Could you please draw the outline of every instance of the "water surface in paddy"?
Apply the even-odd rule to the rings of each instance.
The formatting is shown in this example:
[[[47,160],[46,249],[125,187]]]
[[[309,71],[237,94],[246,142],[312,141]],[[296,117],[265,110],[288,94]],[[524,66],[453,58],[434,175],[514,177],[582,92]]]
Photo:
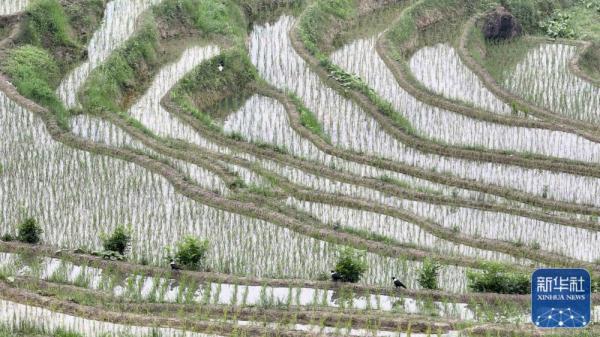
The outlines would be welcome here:
[[[558,44],[542,44],[528,52],[524,59],[512,70],[506,71],[504,85],[508,89],[526,99],[549,109],[566,117],[600,124],[600,88],[574,75],[569,69],[569,63],[575,56],[577,52],[577,46]]]
[[[0,16],[10,15],[18,13],[24,11],[29,3],[29,0],[3,0],[0,4]]]
[[[268,143],[284,148],[292,155],[316,162],[325,166],[357,175],[377,178],[384,177],[393,178],[414,188],[432,190],[447,195],[477,198],[495,199],[495,197],[477,192],[450,187],[414,177],[345,160],[328,154],[322,151],[310,141],[304,138],[292,128],[285,107],[275,99],[259,95],[253,95],[243,104],[241,108],[228,116],[223,124],[223,128],[226,133],[236,133],[241,135],[246,139],[253,142]]]
[[[52,311],[48,309],[32,306],[22,304],[0,299],[0,323],[14,329],[18,329],[29,324],[33,324],[34,328],[44,331],[54,331],[58,329],[62,329],[79,333],[87,337],[96,337],[149,336],[178,337],[218,337],[218,335],[197,333],[169,328],[145,327],[111,323],[88,319]]]
[[[412,56],[409,63],[410,69],[417,80],[418,80],[429,89],[436,93],[451,99],[461,100],[482,109],[492,112],[506,115],[512,113],[512,109],[489,91],[474,73],[463,64],[453,47],[445,43],[440,43],[433,46],[427,46],[420,49]]]
[[[133,35],[138,25],[138,19],[142,13],[153,5],[158,3],[163,0],[113,0],[108,3],[105,9],[102,24],[92,37],[87,48],[87,61],[77,67],[61,81],[57,93],[67,108],[74,108],[79,105],[77,95],[91,72],[108,59],[108,57]]]
[[[6,224],[1,232],[6,232],[26,216],[34,216],[45,229],[41,239],[48,244],[69,248],[88,247],[95,250],[100,247],[99,234],[111,231],[118,224],[131,224],[133,229],[132,258],[139,261],[144,259],[154,264],[164,264],[165,248],[173,245],[184,236],[190,234],[208,239],[211,243],[209,267],[217,271],[258,276],[272,276],[311,279],[328,270],[335,264],[339,246],[307,237],[273,224],[205,206],[179,195],[165,179],[130,163],[69,148],[50,139],[41,120],[0,93],[0,126],[3,137],[0,148],[3,173],[0,177],[0,223]],[[387,284],[394,274],[407,273],[407,282],[415,284],[420,263],[402,261],[373,254],[366,254],[370,268],[363,282],[371,284]],[[463,291],[466,285],[464,268],[451,267],[441,280],[441,286],[453,291]]]
[[[268,161],[261,161],[263,167],[282,175],[297,184],[330,193],[340,193],[354,197],[391,205],[410,211],[425,219],[430,218],[447,227],[459,229],[471,235],[480,236],[483,231],[485,237],[510,241],[521,241],[527,244],[540,244],[541,248],[566,254],[575,254],[576,258],[592,261],[600,256],[600,251],[594,248],[588,249],[571,249],[585,242],[586,246],[595,247],[596,232],[578,229],[567,229],[562,226],[512,215],[493,212],[485,212],[473,209],[437,205],[388,197],[384,194],[367,188],[345,184],[339,184],[329,179],[312,175]],[[257,95],[248,100],[241,109],[228,117],[224,125],[226,131],[237,132],[252,140],[266,142],[286,147],[292,154],[297,154],[316,159],[325,154],[319,151],[313,144],[302,138],[289,126],[286,113],[282,105],[275,100]],[[406,230],[405,226],[394,226],[387,223],[384,235],[395,233],[391,237],[401,236],[403,241],[413,242],[415,240],[422,243],[430,240],[421,241],[423,232],[419,230],[417,235],[409,235],[412,231]],[[499,259],[514,262],[514,258],[503,254],[487,252],[461,245],[459,251],[464,255],[490,259]],[[548,236],[559,235],[564,232],[569,232],[568,239],[558,242],[546,240]],[[342,223],[349,223],[346,219],[356,219],[348,211],[338,212]],[[361,229],[373,231],[379,226],[369,221],[363,221]],[[521,233],[515,237],[501,235],[497,233],[511,233]],[[447,245],[435,246],[447,253]],[[323,210],[313,212],[319,218]],[[421,247],[429,245],[416,244]],[[496,231],[490,230],[498,226]],[[331,222],[330,219],[323,222]],[[537,229],[544,227],[542,231]]]
[[[332,61],[341,66],[348,71],[359,75],[385,99],[391,103],[398,112],[408,119],[417,132],[427,137],[449,144],[480,146],[486,148],[539,154],[569,159],[594,162],[600,161],[600,145],[577,135],[556,131],[519,127],[514,127],[482,121],[428,105],[411,96],[399,86],[392,73],[379,56],[375,48],[376,37],[354,41],[331,55]],[[446,68],[455,69],[454,65],[461,61],[451,47],[442,44],[435,47],[426,47],[418,51],[410,61],[411,71],[428,83],[437,80],[437,86],[432,88],[443,87],[447,91],[466,91],[474,95],[479,91],[491,95],[479,80],[474,84],[475,88],[470,90],[467,88],[470,81],[462,82],[463,76],[453,80],[448,79],[454,72],[441,70]],[[469,75],[476,78],[468,69],[463,68]],[[496,97],[483,99],[488,102]],[[442,75],[436,77],[435,71]],[[456,86],[456,81],[462,84]],[[458,86],[462,89],[452,89]]]
[[[77,265],[54,258],[23,258],[16,254],[0,252],[0,269],[5,275],[26,276],[61,283],[73,284],[82,287],[106,292],[116,296],[151,302],[217,304],[224,305],[270,307],[293,306],[312,307],[316,306],[391,311],[413,314],[433,314],[437,316],[466,320],[473,320],[475,316],[465,303],[427,302],[403,296],[401,289],[397,296],[377,295],[373,294],[366,296],[332,290],[298,287],[282,287],[258,286],[208,282],[199,284],[184,278],[177,280],[164,277],[151,277],[105,273],[102,269]]]
[[[600,202],[596,196],[600,191],[600,179],[511,166],[457,159],[423,153],[406,146],[388,135],[376,121],[354,103],[324,85],[318,77],[292,48],[288,35],[294,21],[291,17],[283,16],[276,23],[255,27],[251,35],[250,50],[251,59],[263,77],[271,83],[281,89],[290,90],[302,99],[304,104],[315,113],[324,129],[334,144],[340,147],[387,158],[437,172],[449,173],[461,177],[517,189],[536,195],[558,200],[590,204],[598,206]],[[578,147],[563,147],[581,152]],[[393,91],[390,86],[383,89],[388,92]],[[394,81],[392,85],[399,86]],[[384,82],[378,80],[379,85]],[[373,50],[370,54],[376,54]]]

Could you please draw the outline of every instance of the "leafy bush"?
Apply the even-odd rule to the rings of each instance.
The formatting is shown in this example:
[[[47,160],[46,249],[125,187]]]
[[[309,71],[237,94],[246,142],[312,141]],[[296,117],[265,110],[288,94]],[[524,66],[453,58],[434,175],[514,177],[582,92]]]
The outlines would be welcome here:
[[[568,14],[558,11],[557,10],[554,14],[544,21],[540,22],[540,27],[544,29],[547,35],[553,38],[574,38],[576,35],[575,31],[572,25],[570,16]]]
[[[174,259],[177,264],[187,269],[200,270],[205,266],[206,259],[209,248],[209,244],[208,240],[202,240],[193,236],[189,235],[183,238],[178,244],[177,242],[176,250],[173,257],[169,257]]]
[[[336,264],[335,271],[341,275],[341,281],[354,283],[358,282],[364,273],[367,269],[367,265],[365,259],[365,253],[357,251],[349,247],[346,248],[340,251],[340,255]]]
[[[0,238],[1,241],[9,242],[14,240],[15,239],[12,234],[8,233],[4,233],[6,234],[2,234],[2,236]]]
[[[530,293],[531,285],[529,276],[521,273],[512,272],[508,271],[504,265],[493,262],[486,262],[482,267],[482,272],[469,271],[467,274],[468,285],[471,290],[477,292],[491,292],[505,294],[526,294]]]
[[[124,255],[129,246],[131,239],[131,226],[118,225],[110,236],[105,234],[103,234],[101,238],[103,242],[103,246],[104,250],[112,252],[116,252],[122,255]]]
[[[24,222],[18,225],[17,229],[18,231],[17,238],[19,241],[31,244],[36,244],[40,242],[40,236],[44,231],[34,218],[27,218]]]
[[[425,289],[434,289],[432,290],[438,289],[437,283],[439,272],[442,267],[439,263],[427,257],[424,261],[421,269],[418,276],[418,282],[421,287]]]

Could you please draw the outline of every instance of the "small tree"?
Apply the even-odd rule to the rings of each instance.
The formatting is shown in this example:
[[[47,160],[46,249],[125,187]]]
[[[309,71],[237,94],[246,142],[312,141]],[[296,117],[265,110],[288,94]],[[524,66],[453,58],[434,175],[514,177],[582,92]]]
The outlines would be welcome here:
[[[131,240],[131,226],[118,225],[110,236],[105,234],[102,235],[101,238],[103,242],[103,246],[104,250],[109,251],[116,252],[124,256],[126,251],[127,250]]]
[[[44,231],[34,218],[27,218],[24,222],[18,225],[18,231],[17,238],[19,241],[31,244],[36,244],[40,242],[40,236]]]
[[[469,288],[476,292],[491,292],[507,294],[526,294],[530,293],[531,284],[529,276],[522,273],[512,272],[507,270],[506,266],[493,262],[486,262],[482,267],[482,272],[469,271],[467,274]]]
[[[189,235],[184,237],[181,241],[177,243],[175,253],[173,257],[176,263],[187,269],[200,270],[205,266],[205,262],[209,248],[209,244],[208,240],[202,240],[193,236]]]
[[[424,261],[421,269],[418,276],[418,282],[421,287],[425,289],[433,289],[431,290],[439,289],[437,283],[439,272],[442,267],[439,263],[435,261],[430,258],[426,258]]]
[[[364,273],[367,269],[367,265],[365,261],[365,254],[355,250],[349,247],[347,247],[340,251],[340,255],[337,262],[335,269],[341,276],[341,281],[354,283],[358,282]]]

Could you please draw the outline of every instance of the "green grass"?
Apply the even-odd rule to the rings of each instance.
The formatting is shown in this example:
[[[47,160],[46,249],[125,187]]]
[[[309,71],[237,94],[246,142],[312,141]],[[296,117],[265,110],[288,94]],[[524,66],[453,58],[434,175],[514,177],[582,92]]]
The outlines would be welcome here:
[[[110,58],[90,75],[82,91],[81,104],[92,113],[104,111],[118,112],[124,108],[125,97],[133,92],[137,93],[144,89],[144,83],[148,82],[151,75],[148,69],[156,68],[158,64],[159,39],[154,20],[150,17],[146,17],[145,21],[137,34],[133,37],[121,48],[112,54]]]
[[[568,14],[570,18],[571,24],[575,32],[575,36],[580,39],[600,41],[600,11],[593,9],[595,8],[588,8],[585,1],[580,1],[578,4],[564,11],[564,13]],[[600,6],[600,2],[598,2],[598,6]]]
[[[60,79],[59,70],[58,66],[52,56],[46,50],[30,45],[25,45],[9,51],[7,58],[2,62],[2,71],[8,75],[20,94],[33,100],[41,105],[46,107],[57,116],[59,124],[63,127],[68,127],[68,113],[55,93],[53,88],[55,87]]]
[[[310,131],[326,141],[326,142],[331,143],[329,136],[325,134],[322,127],[315,114],[303,104],[300,98],[293,93],[289,93],[289,96],[298,110],[300,117],[300,124],[309,129]]]
[[[523,60],[528,52],[533,48],[538,45],[538,42],[524,38],[516,38],[509,41],[485,41],[483,34],[476,25],[469,33],[467,44],[467,48],[472,57],[480,64],[501,84],[506,75],[510,74],[511,70],[515,68],[517,64]]]
[[[69,20],[58,0],[35,0],[27,10],[27,17],[23,34],[23,39],[27,42],[38,46],[43,45],[46,47],[67,46],[71,46],[75,44],[71,36],[71,28],[69,24]]]
[[[205,61],[184,77],[171,92],[171,99],[186,112],[192,115],[205,125],[219,132],[220,128],[212,119],[223,113],[216,106],[226,106],[226,109],[231,109],[231,100],[237,103],[233,106],[238,106],[240,102],[244,102],[255,91],[249,85],[257,80],[258,76],[256,71],[248,57],[246,52],[236,47],[225,51],[209,60]],[[218,65],[223,64],[224,70],[219,72]]]
[[[154,10],[155,15],[162,18],[168,25],[173,26],[182,24],[186,27],[192,29],[196,29],[201,32],[204,38],[211,39],[224,36],[230,39],[235,44],[242,45],[246,33],[247,21],[241,9],[234,1],[224,0],[181,0],[177,1],[167,1],[157,6]]]
[[[355,18],[358,13],[356,0],[319,0],[306,9],[302,16],[300,24],[300,32],[305,46],[309,51],[315,55],[319,55],[321,51],[318,46],[323,46],[327,44],[325,43],[328,30],[331,29],[330,25],[331,21],[348,20]]]

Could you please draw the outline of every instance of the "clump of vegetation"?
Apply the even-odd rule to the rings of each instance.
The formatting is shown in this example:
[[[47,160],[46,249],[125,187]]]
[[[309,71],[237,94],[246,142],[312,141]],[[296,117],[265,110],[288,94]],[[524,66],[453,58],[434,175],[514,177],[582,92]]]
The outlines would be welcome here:
[[[438,279],[439,273],[442,267],[442,265],[430,258],[426,258],[424,261],[418,276],[418,282],[421,287],[425,289],[431,289],[433,290],[438,289]]]
[[[336,264],[335,271],[340,274],[342,282],[346,282],[355,283],[359,281],[364,273],[367,269],[367,264],[365,260],[365,253],[353,249],[348,246],[340,251],[340,255]]]
[[[529,294],[531,290],[531,284],[529,276],[521,273],[508,271],[506,266],[495,262],[487,262],[482,265],[482,272],[470,271],[467,273],[468,285],[469,289],[476,292],[489,292],[505,294]]]
[[[125,255],[126,252],[129,247],[131,241],[132,233],[131,226],[118,225],[110,235],[103,234],[101,238],[103,243],[103,247],[105,251],[111,252],[115,252],[121,255]]]
[[[40,236],[43,232],[43,230],[39,224],[38,224],[36,219],[32,218],[26,218],[22,223],[17,226],[17,239],[22,242],[32,244],[38,244],[41,240]]]
[[[37,0],[29,7],[23,35],[23,39],[28,43],[39,46],[43,46],[47,48],[61,46],[73,46],[75,44],[70,35],[70,31],[69,20],[58,0]]]
[[[53,88],[57,85],[60,79],[59,69],[54,59],[48,52],[41,48],[30,45],[24,45],[10,51],[2,63],[2,71],[7,74],[21,95],[29,98],[47,108],[57,116],[60,125],[64,127],[68,125],[68,113],[56,95]]]
[[[224,105],[231,110],[230,104],[222,104],[227,101],[244,102],[255,90],[250,86],[259,77],[246,52],[236,48],[225,51],[219,55],[201,64],[183,78],[171,92],[171,99],[185,112],[190,114],[200,121],[203,125],[216,131],[221,131],[219,125],[213,121],[213,116],[219,114],[214,107]]]
[[[300,124],[309,129],[313,133],[317,135],[329,143],[331,142],[329,138],[325,133],[320,123],[315,114],[302,103],[301,99],[292,93],[288,93],[290,97],[297,108],[300,116]]]
[[[0,236],[0,241],[2,241],[9,242],[14,240],[15,239],[13,235],[9,233],[5,233]]]
[[[197,270],[201,270],[205,268],[206,260],[209,248],[209,242],[205,239],[203,240],[190,235],[184,237],[181,241],[177,243],[174,253],[171,256],[171,249],[168,249],[168,253],[167,256],[169,260],[173,259],[177,264],[186,269]]]
[[[570,15],[567,14],[560,11],[555,11],[552,15],[545,20],[539,23],[540,27],[544,30],[547,35],[553,38],[574,38],[576,34],[572,24]]]
[[[107,111],[116,112],[120,111],[125,97],[137,90],[144,89],[143,83],[147,82],[153,74],[147,70],[152,69],[158,64],[159,37],[154,21],[147,17],[136,35],[127,42],[125,46],[116,51],[104,64],[91,74],[83,90],[82,101],[83,106],[94,112]]]
[[[225,43],[233,43],[239,45],[243,45],[247,25],[247,21],[242,11],[237,2],[231,1],[195,0],[181,0],[177,1],[165,1],[155,7],[154,12],[159,22],[159,28],[163,37],[177,37],[185,34],[185,30],[189,31],[193,30],[200,33],[204,37],[210,39],[215,39],[225,37],[229,40]]]

